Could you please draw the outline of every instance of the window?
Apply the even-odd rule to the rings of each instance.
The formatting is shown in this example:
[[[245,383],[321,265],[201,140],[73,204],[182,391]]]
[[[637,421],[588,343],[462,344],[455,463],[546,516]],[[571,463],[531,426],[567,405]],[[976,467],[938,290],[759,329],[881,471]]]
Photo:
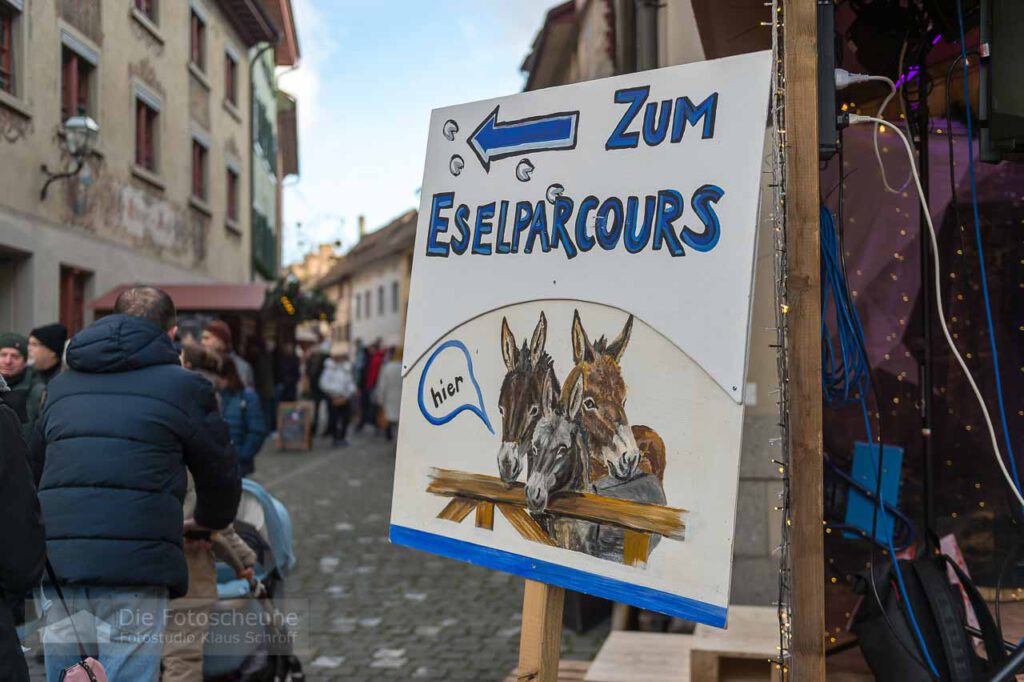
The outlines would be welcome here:
[[[93,64],[73,50],[64,45],[62,49],[62,95],[61,118],[62,122],[75,115],[93,113],[90,104],[90,83],[94,70]]]
[[[147,17],[151,21],[155,24],[157,23],[157,0],[134,0],[134,5],[136,9]]]
[[[364,304],[365,317],[370,318],[371,316],[371,312],[372,308],[371,303],[371,291],[367,290],[364,294],[365,299]]]
[[[205,35],[205,23],[193,8],[191,12],[191,29],[190,58],[192,63],[201,71],[205,71],[206,64]]]
[[[355,319],[361,319],[362,313],[362,297],[358,293],[355,297],[356,308],[355,311]]]
[[[238,196],[239,176],[237,171],[229,167],[226,172],[227,206],[227,218],[231,221],[238,221]]]
[[[60,287],[59,302],[60,322],[66,326],[71,336],[84,328],[84,307],[86,296],[85,291],[89,273],[65,266],[60,267]]]
[[[399,310],[399,281],[393,281],[391,287],[392,312],[397,313]]]
[[[225,77],[225,100],[233,105],[237,105],[238,101],[237,96],[237,72],[238,64],[237,59],[229,53],[225,53],[224,69]]]
[[[140,99],[136,99],[136,139],[135,164],[151,172],[157,172],[156,153],[157,120],[158,110]]]
[[[378,288],[378,315],[384,315],[385,311],[385,288],[382,284]]]
[[[207,157],[207,149],[200,141],[193,139],[192,144],[192,193],[193,197],[203,200],[207,200],[207,173],[206,169]]]
[[[0,90],[9,94],[15,94],[15,61],[16,57],[14,43],[16,15],[14,9],[0,2]]]

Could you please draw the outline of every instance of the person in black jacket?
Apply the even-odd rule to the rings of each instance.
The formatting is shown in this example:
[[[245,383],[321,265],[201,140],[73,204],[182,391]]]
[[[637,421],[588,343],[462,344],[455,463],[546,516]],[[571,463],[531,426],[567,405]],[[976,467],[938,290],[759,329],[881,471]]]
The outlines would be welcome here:
[[[4,400],[10,390],[0,376],[0,517],[3,521],[0,525],[0,599],[0,680],[19,682],[29,680],[29,674],[15,629],[14,611],[23,603],[24,597],[38,582],[43,570],[45,549],[43,529],[39,506],[28,463],[28,452],[23,438],[20,420],[16,413]]]
[[[66,354],[68,369],[51,381],[40,424],[32,441],[49,557],[67,598],[71,616],[81,611],[91,614],[96,633],[84,632],[77,617],[70,628],[63,607],[53,604],[54,592],[46,588],[42,599],[48,626],[43,638],[48,680],[57,681],[61,671],[77,659],[76,634],[105,667],[110,680],[154,681],[158,680],[166,600],[185,594],[189,582],[182,547],[184,531],[222,530],[235,518],[241,490],[238,463],[209,381],[183,368],[172,342],[176,330],[175,307],[166,293],[153,287],[128,288],[115,302],[115,314],[101,319],[73,337]],[[193,519],[183,519],[182,506],[187,484],[186,467],[194,479],[197,498]]]

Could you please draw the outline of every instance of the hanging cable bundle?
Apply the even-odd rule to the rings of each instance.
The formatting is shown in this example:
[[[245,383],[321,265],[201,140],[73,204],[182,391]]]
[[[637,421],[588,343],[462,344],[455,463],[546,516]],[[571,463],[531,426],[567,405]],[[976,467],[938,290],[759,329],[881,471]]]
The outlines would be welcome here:
[[[862,328],[851,300],[843,266],[839,236],[832,213],[823,206],[820,211],[821,274],[821,320],[823,393],[826,404],[835,407],[856,403],[867,393],[870,383],[870,370],[863,350],[866,346]],[[829,319],[835,320],[835,341],[829,329]]]

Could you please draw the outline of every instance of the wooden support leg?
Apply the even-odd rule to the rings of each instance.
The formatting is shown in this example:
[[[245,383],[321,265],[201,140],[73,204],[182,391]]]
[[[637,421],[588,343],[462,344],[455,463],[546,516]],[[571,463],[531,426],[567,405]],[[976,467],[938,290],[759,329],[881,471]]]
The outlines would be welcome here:
[[[494,504],[487,502],[481,502],[476,505],[475,523],[476,527],[493,530],[494,518]]]
[[[527,580],[525,584],[519,663],[517,678],[518,682],[557,682],[559,665],[565,589],[538,582]]]
[[[459,523],[466,518],[475,507],[475,503],[471,500],[456,498],[450,501],[438,515],[439,518]]]
[[[623,556],[623,560],[626,565],[637,566],[642,566],[646,564],[649,552],[649,544],[650,538],[649,534],[630,530],[626,530],[624,534]]]

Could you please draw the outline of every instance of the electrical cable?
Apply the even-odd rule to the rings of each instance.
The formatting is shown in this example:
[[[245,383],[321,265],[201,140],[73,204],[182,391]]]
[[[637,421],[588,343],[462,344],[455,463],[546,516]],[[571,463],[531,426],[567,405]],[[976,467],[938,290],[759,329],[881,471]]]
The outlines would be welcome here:
[[[841,90],[853,84],[868,82],[879,82],[888,85],[890,92],[882,101],[877,114],[877,118],[884,118],[884,112],[891,101],[897,94],[897,87],[891,79],[885,76],[850,73],[843,69],[836,69],[836,90]],[[889,193],[898,194],[904,191],[912,180],[913,167],[908,173],[907,177],[897,189],[889,184],[884,163],[881,156],[878,140],[881,125],[876,125],[873,131],[873,144],[874,152],[885,190]],[[906,45],[906,41],[904,41],[904,48],[901,52],[901,64]],[[893,126],[897,124],[889,123],[885,125]]]
[[[845,237],[845,224],[843,220],[844,198],[844,184],[843,169],[845,168],[843,127],[840,127],[838,157],[840,179],[837,185],[837,205],[838,225],[833,221],[830,213],[826,216],[830,222],[826,225],[835,229],[837,236],[838,256],[842,277],[842,285],[841,290],[848,308],[855,312],[851,293],[848,284],[849,279],[846,260]],[[878,502],[872,507],[872,527],[869,544],[869,562],[868,581],[871,593],[887,627],[895,640],[911,660],[918,664],[925,673],[932,673],[913,649],[913,644],[905,643],[891,621],[879,594],[874,567],[876,543]],[[867,372],[868,386],[877,406],[881,405],[875,377],[869,360],[864,362]],[[862,327],[860,333],[856,335],[863,358],[868,358]],[[883,431],[882,412],[878,409],[878,440],[883,441]],[[881,468],[876,469],[876,490],[881,486]]]
[[[900,593],[913,631],[932,675],[936,678],[941,678],[929,652],[909,598],[907,592],[903,576],[892,540],[892,527],[886,528],[883,521],[883,535],[887,542],[897,584]],[[874,515],[877,521],[877,508],[885,504],[881,483],[882,473],[884,466],[884,444],[879,440],[879,457],[876,482],[877,482],[876,493],[879,502],[875,506]],[[861,409],[869,442],[873,442],[871,432],[870,421],[865,400],[862,395],[860,402]],[[883,516],[883,520],[889,517]]]
[[[976,245],[978,256],[980,278],[992,357],[998,406],[1008,459],[1013,473],[1013,480],[1019,493],[1021,488],[1007,419],[1003,394],[998,351],[988,288],[979,213],[973,147],[972,116],[968,77],[968,67],[963,14],[961,0],[956,0],[963,75],[963,89],[964,93],[968,139],[968,170]],[[1020,500],[1024,507],[1024,498]]]
[[[940,677],[928,652],[906,593],[901,570],[892,541],[893,527],[883,528],[902,600],[906,606],[913,628],[925,657],[924,662],[902,638],[890,619],[877,588],[874,548],[877,541],[879,509],[887,507],[881,492],[883,464],[881,407],[866,348],[863,329],[852,300],[846,277],[845,254],[840,245],[842,241],[841,232],[837,230],[831,212],[822,206],[820,214],[820,238],[822,258],[822,287],[823,391],[828,402],[834,406],[859,402],[864,416],[868,442],[873,443],[866,405],[866,394],[870,389],[878,406],[879,462],[875,470],[876,479],[869,548],[870,556],[868,577],[873,597],[886,624],[896,641],[909,657],[935,678]],[[837,328],[841,350],[856,344],[856,351],[849,356],[844,350],[842,364],[826,363],[825,356],[834,357],[830,334],[826,326],[828,300],[835,300]],[[841,380],[848,385],[837,391],[836,384]],[[842,377],[835,376],[839,366],[843,371]]]
[[[1007,469],[1002,457],[993,422],[980,390],[955,344],[950,333],[945,317],[942,300],[941,281],[941,271],[937,236],[928,206],[924,198],[924,192],[915,166],[914,169],[914,179],[924,217],[928,226],[934,262],[934,272],[938,317],[946,342],[966,377],[981,409],[991,440],[996,461],[1001,472],[1020,504],[1024,507],[1024,498]],[[867,123],[886,123],[882,120],[871,116],[849,115],[850,124]],[[892,128],[900,138],[910,159],[912,153],[910,145],[905,135],[898,127]]]

